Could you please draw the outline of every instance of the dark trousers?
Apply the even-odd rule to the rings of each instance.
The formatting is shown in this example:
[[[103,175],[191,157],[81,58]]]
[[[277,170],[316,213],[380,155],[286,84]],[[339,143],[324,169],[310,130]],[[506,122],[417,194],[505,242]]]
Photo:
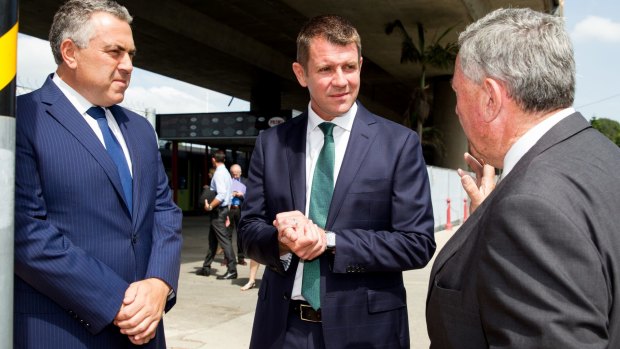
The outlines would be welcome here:
[[[237,253],[239,260],[244,259],[245,257],[241,244],[238,234],[238,227],[240,219],[240,210],[239,206],[231,206],[229,210],[229,214],[231,235],[233,236],[233,242],[236,238],[237,248]]]
[[[324,349],[325,345],[321,323],[308,322],[300,319],[299,315],[289,310],[287,325],[283,348],[310,349]]]
[[[211,221],[211,225],[209,231],[209,243],[208,250],[203,263],[203,268],[210,267],[215,257],[217,250],[218,242],[224,251],[224,255],[228,261],[228,272],[235,272],[237,271],[236,267],[237,263],[232,244],[232,237],[230,231],[225,225],[225,224],[229,209],[227,207],[223,208],[217,207],[212,214]]]

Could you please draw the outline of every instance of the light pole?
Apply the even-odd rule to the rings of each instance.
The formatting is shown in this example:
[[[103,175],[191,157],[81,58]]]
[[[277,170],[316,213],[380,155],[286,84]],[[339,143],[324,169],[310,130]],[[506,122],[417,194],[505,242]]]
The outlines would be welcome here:
[[[13,303],[14,247],[14,215],[15,161],[15,103],[16,81],[16,58],[18,23],[17,0],[0,0],[0,67],[0,128],[0,199],[0,250],[0,304],[5,305],[0,313],[0,348],[13,348]]]

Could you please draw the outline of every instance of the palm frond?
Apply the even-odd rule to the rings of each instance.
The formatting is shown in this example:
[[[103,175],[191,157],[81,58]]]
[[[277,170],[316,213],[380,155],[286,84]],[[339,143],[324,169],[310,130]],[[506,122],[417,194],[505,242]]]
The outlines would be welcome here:
[[[425,43],[425,30],[423,24],[419,22],[417,22],[418,39],[419,45],[421,51],[424,51]]]
[[[398,19],[394,21],[386,24],[385,31],[387,35],[391,34],[396,30],[403,36],[403,40],[401,44],[401,52],[400,63],[404,63],[411,62],[415,63],[420,62],[423,56],[422,50],[418,48],[415,44],[400,20]]]

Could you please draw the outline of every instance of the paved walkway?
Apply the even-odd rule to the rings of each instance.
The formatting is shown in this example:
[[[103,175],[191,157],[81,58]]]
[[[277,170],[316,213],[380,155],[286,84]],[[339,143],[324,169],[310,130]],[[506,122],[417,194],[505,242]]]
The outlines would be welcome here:
[[[183,225],[184,240],[178,298],[176,305],[164,318],[168,349],[203,349],[210,348],[241,349],[248,348],[257,297],[257,288],[242,292],[239,288],[248,281],[249,265],[238,266],[239,278],[235,280],[218,280],[213,276],[207,277],[195,275],[195,270],[202,266],[202,261],[206,251],[207,241],[204,217],[185,217]],[[424,310],[431,263],[424,269],[404,272],[404,280],[407,291],[411,344],[412,349],[429,348],[429,342],[426,330]],[[438,251],[453,234],[453,231],[444,231],[436,233]],[[218,255],[212,267],[218,275],[225,273],[226,268],[220,265],[223,256]],[[259,268],[257,287],[259,286],[264,267]]]

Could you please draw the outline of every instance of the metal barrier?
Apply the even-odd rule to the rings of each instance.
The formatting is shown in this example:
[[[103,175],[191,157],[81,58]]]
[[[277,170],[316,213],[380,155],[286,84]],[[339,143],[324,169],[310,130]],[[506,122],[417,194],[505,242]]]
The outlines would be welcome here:
[[[461,224],[467,217],[468,199],[467,195],[462,188],[460,178],[456,170],[427,166],[427,171],[430,181],[433,210],[435,221],[435,231],[447,229],[451,229],[453,225]],[[456,204],[464,201],[464,205]]]

